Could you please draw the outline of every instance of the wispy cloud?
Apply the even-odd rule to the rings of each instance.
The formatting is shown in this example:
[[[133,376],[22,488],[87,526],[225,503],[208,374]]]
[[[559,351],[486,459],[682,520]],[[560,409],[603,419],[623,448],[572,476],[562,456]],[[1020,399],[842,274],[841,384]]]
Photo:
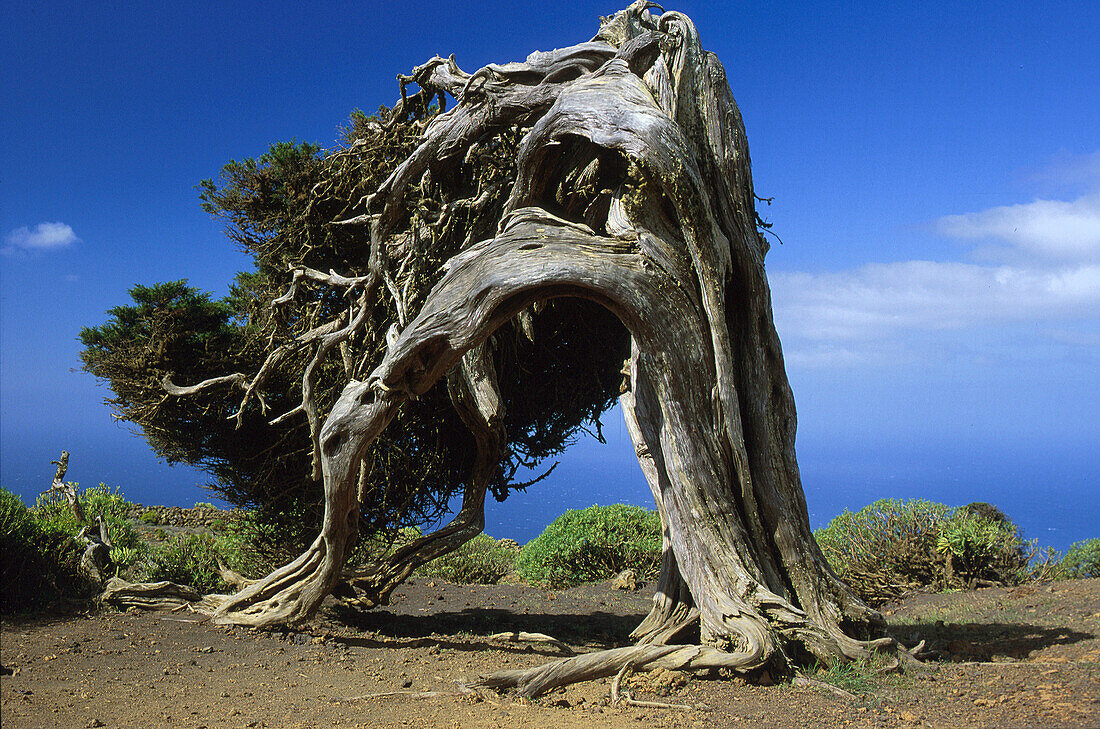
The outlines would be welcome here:
[[[1069,154],[1063,153],[1056,155],[1045,165],[1025,176],[1028,186],[1041,190],[1043,194],[1061,197],[1075,196],[1084,192],[1100,190],[1100,150],[1087,154]]]
[[[776,273],[771,276],[776,322],[792,364],[813,367],[839,367],[880,359],[887,349],[900,356],[905,349],[929,344],[931,333],[968,332],[970,337],[1007,325],[1032,325],[1050,333],[1049,341],[1068,345],[1095,338],[1100,326],[1100,174],[1092,180],[1094,190],[1073,200],[1042,200],[938,218],[935,227],[941,234],[967,242],[987,244],[984,253],[994,257],[988,264],[958,261],[906,261],[869,264],[845,271]],[[1075,165],[1062,165],[1078,179],[1100,160],[1100,153],[1075,160]],[[1054,337],[1060,325],[1073,323],[1074,337]]]
[[[24,251],[41,251],[52,250],[69,246],[80,240],[69,225],[61,222],[45,222],[37,224],[33,229],[26,226],[17,228],[9,233],[5,239],[5,252]]]
[[[1058,320],[1077,317],[1100,308],[1100,264],[1050,270],[1003,266],[987,266],[957,262],[906,261],[886,264],[870,264],[853,270],[825,273],[780,273],[770,277],[782,333],[814,341],[841,341],[877,338],[906,329],[947,330],[993,323]]]
[[[1100,261],[1100,191],[1070,201],[1038,200],[1031,203],[996,207],[978,212],[941,217],[937,222],[936,228],[945,236],[967,240],[1000,240],[1024,253],[1046,258],[1067,261]]]

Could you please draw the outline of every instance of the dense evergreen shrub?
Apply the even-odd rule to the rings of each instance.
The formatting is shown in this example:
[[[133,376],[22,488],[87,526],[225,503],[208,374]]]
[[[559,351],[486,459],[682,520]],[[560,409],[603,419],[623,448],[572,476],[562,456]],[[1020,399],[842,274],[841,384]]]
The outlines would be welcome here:
[[[417,574],[427,577],[436,577],[451,582],[463,584],[495,584],[510,573],[518,556],[517,550],[485,534],[479,534],[458,549],[426,564],[417,570]]]
[[[560,587],[607,579],[628,568],[633,569],[641,576],[654,574],[660,566],[662,540],[659,514],[634,506],[618,504],[610,506],[595,506],[580,510],[567,511],[550,524],[540,536],[523,547],[515,566],[517,573],[528,582],[547,586]]]
[[[1069,578],[1100,578],[1100,538],[1094,538],[1073,543],[1059,564],[1060,572]]]
[[[953,513],[951,518],[941,526],[937,542],[937,551],[945,557],[945,581],[949,584],[969,584],[977,579],[1010,584],[1018,583],[1027,577],[1029,556],[1025,550],[1026,544],[1020,537],[1014,524],[1006,518],[989,518],[965,507]]]
[[[936,550],[936,542],[941,525],[949,518],[950,509],[944,505],[922,500],[905,501],[888,499],[877,501],[856,512],[846,510],[835,518],[824,528],[814,532],[819,545],[834,571],[870,604],[877,604],[919,586],[933,584],[943,572]]]

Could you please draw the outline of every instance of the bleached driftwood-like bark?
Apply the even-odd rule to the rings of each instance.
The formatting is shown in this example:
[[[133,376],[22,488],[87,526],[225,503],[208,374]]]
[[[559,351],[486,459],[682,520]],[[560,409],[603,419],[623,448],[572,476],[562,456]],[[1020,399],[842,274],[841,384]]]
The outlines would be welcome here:
[[[107,581],[104,590],[98,598],[99,602],[124,610],[130,608],[154,611],[175,611],[188,608],[195,612],[211,615],[216,607],[225,596],[221,595],[202,595],[191,587],[168,581],[162,581],[150,583],[131,583],[116,576]]]
[[[468,479],[460,509],[450,523],[436,531],[418,538],[403,546],[381,561],[368,565],[348,581],[364,595],[360,599],[375,605],[388,603],[389,594],[418,567],[459,547],[484,529],[484,502],[488,483],[503,455],[505,437],[501,423],[503,407],[491,359],[484,344],[467,352],[447,378],[451,400],[463,422],[474,436],[478,451],[473,470]]]
[[[263,625],[306,619],[336,584],[358,525],[357,485],[365,450],[402,405],[450,373],[453,399],[478,441],[480,470],[494,465],[503,438],[492,425],[499,409],[491,368],[477,353],[494,331],[533,305],[559,296],[592,300],[617,315],[634,341],[623,407],[641,465],[661,513],[666,547],[654,609],[635,633],[641,645],[490,676],[484,686],[515,686],[528,697],[569,681],[615,674],[622,669],[726,667],[740,671],[787,669],[792,661],[854,659],[874,649],[896,649],[879,614],[862,603],[831,571],[812,536],[794,451],[795,409],[772,316],[764,259],[768,247],[759,232],[744,128],[720,61],[704,50],[691,19],[672,11],[654,17],[651,3],[638,2],[604,22],[592,41],[466,74],[450,59],[434,58],[401,82],[419,85],[419,100],[454,97],[459,103],[426,126],[419,146],[376,191],[354,223],[370,222],[370,275],[355,279],[296,272],[296,276],[358,291],[346,314],[322,333],[312,364],[358,329],[381,294],[392,296],[398,318],[383,359],[366,380],[351,380],[314,436],[315,458],[324,482],[326,512],[322,533],[304,555],[223,601],[215,616],[222,622]],[[470,244],[446,263],[443,277],[415,312],[392,279],[387,244],[404,213],[406,188],[453,167],[482,140],[510,126],[523,130],[515,181],[495,236]],[[421,560],[452,548],[482,528],[483,478],[475,474],[461,513],[450,526],[357,579],[380,599]],[[703,646],[665,645],[697,622]],[[308,369],[303,380],[303,408],[317,422]]]
[[[51,463],[57,467],[49,489],[43,492],[40,496],[49,498],[59,493],[64,498],[81,528],[74,538],[77,542],[85,544],[85,549],[81,556],[78,566],[79,572],[95,585],[103,585],[106,580],[106,574],[111,564],[110,551],[113,547],[108,527],[101,515],[96,515],[95,529],[88,521],[76,484],[64,482],[70,455],[68,451],[63,450],[58,460]]]
[[[109,530],[106,523],[101,515],[97,515],[97,528],[93,530],[89,525],[83,526],[75,537],[76,541],[83,542],[86,546],[79,563],[79,571],[96,585],[103,585],[106,581],[106,575],[111,564],[110,551],[114,546],[109,534]]]
[[[63,450],[58,461],[52,461],[51,464],[58,466],[49,488],[40,495],[48,497],[59,492],[65,498],[76,519],[79,524],[85,524],[87,520],[75,486],[64,481],[70,455],[68,451]]]

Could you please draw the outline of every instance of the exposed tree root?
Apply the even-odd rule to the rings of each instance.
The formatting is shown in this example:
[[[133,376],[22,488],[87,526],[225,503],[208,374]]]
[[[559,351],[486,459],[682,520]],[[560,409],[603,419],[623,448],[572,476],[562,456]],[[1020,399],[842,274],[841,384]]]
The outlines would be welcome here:
[[[327,558],[328,552],[323,538],[319,537],[309,551],[262,579],[246,587],[222,602],[214,613],[214,623],[261,626],[276,624],[292,624],[308,618],[315,608],[310,599],[314,595],[320,595],[319,601],[332,588],[326,584],[326,571],[332,571],[332,560]]]
[[[251,586],[260,580],[247,578],[228,567],[220,557],[216,555],[216,561],[219,575],[224,582],[231,587],[239,590]]]
[[[627,692],[620,692],[621,682],[633,672],[633,663],[626,663],[616,675],[610,687],[610,705],[615,706],[620,704],[646,708],[656,708],[690,710],[697,708],[708,708],[701,704],[693,707],[685,704],[677,704],[662,702],[639,700],[634,699],[632,695]]]
[[[581,652],[566,644],[548,635],[542,633],[520,632],[505,632],[489,635],[486,639],[492,641],[501,641],[527,643],[544,644],[551,645],[568,654],[573,655]]]
[[[798,662],[860,660],[876,652],[894,653],[900,665],[917,660],[888,636],[882,616],[862,603],[833,573],[812,536],[794,450],[795,410],[774,325],[744,129],[720,62],[702,48],[694,24],[681,13],[650,14],[653,4],[640,0],[603,23],[591,42],[466,74],[451,60],[433,59],[402,80],[403,110],[407,83],[417,83],[421,102],[450,95],[461,103],[428,123],[417,147],[364,202],[372,232],[369,272],[360,278],[297,269],[289,292],[275,302],[290,300],[302,278],[358,293],[348,312],[308,333],[317,347],[303,376],[302,400],[325,493],[324,531],[304,555],[221,602],[214,620],[253,626],[306,620],[337,582],[358,524],[358,488],[365,451],[405,400],[422,395],[446,375],[457,410],[478,443],[478,458],[459,513],[451,524],[414,542],[352,581],[377,604],[419,564],[458,546],[482,528],[485,487],[502,454],[501,404],[485,343],[500,327],[533,305],[559,297],[583,298],[606,308],[630,331],[632,351],[621,401],[636,452],[660,512],[665,546],[654,608],[633,634],[639,645],[564,658],[532,669],[501,671],[478,681],[477,688],[514,689],[525,698],[574,682],[661,668],[689,670],[711,668],[789,675]],[[442,276],[422,301],[406,296],[387,257],[406,213],[409,186],[432,184],[492,134],[516,125],[521,133],[515,179],[495,233],[462,249],[442,266]],[[364,382],[351,378],[322,426],[313,391],[315,372],[329,352],[364,332],[379,297],[388,294],[397,316],[384,356]],[[218,380],[247,388],[243,405],[263,380],[263,371],[250,381]],[[698,625],[701,645],[675,644]]]
[[[504,670],[479,679],[473,686],[498,690],[514,688],[519,697],[533,698],[555,688],[579,682],[614,676],[628,664],[635,670],[651,671],[661,668],[672,670],[691,670],[713,668],[744,669],[760,666],[759,657],[753,654],[733,653],[702,645],[644,645],[611,649],[557,660],[533,668]]]
[[[201,603],[205,597],[189,587],[166,581],[151,583],[131,583],[116,577],[109,580],[99,598],[100,602],[106,603],[120,609],[137,608],[144,610],[175,610],[188,605]]]

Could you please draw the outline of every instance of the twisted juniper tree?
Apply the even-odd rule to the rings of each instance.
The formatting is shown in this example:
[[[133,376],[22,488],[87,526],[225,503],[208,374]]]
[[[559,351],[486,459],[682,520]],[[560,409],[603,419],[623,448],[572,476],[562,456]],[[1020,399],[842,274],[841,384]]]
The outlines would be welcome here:
[[[527,331],[545,317],[556,317],[562,337],[596,322],[605,334],[598,347],[557,353],[572,363],[549,384],[559,387],[613,361],[621,368],[619,403],[665,528],[662,570],[652,612],[634,633],[637,645],[489,677],[483,683],[534,695],[565,682],[613,673],[621,667],[729,668],[740,671],[781,670],[806,659],[848,660],[877,648],[904,651],[885,636],[885,622],[833,574],[812,537],[795,455],[795,410],[773,321],[744,128],[720,61],[703,49],[691,19],[640,1],[607,19],[591,41],[466,74],[452,59],[434,58],[401,78],[401,101],[374,124],[362,145],[396,127],[413,130],[380,184],[356,196],[329,222],[368,263],[356,275],[290,262],[290,288],[272,301],[276,310],[312,287],[331,292],[323,315],[306,317],[293,338],[271,349],[254,374],[228,374],[186,386],[164,379],[170,396],[188,397],[227,385],[244,389],[243,407],[262,394],[268,373],[285,357],[302,352],[301,401],[282,418],[303,416],[309,427],[314,472],[324,481],[325,513],[321,534],[300,557],[223,601],[215,615],[221,621],[259,626],[308,618],[340,578],[374,468],[371,445],[409,407],[445,387],[449,401],[471,437],[472,452],[462,508],[451,525],[414,543],[352,581],[369,594],[384,594],[422,560],[453,548],[481,528],[484,495],[507,452],[503,417],[512,402],[501,386],[524,361],[499,357],[503,332]],[[317,370],[335,359],[348,377],[332,404],[317,401]],[[320,205],[333,185],[323,180],[300,194]],[[495,177],[472,170],[489,158],[507,161]],[[676,643],[697,624],[700,644]],[[334,157],[353,164],[356,144]],[[562,400],[543,400],[539,407],[562,408]]]

